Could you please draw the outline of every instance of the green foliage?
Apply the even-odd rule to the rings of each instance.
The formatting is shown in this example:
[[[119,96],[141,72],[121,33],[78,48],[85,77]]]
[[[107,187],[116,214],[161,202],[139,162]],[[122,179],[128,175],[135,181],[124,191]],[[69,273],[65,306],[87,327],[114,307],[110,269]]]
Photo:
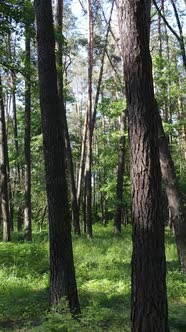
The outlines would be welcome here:
[[[60,304],[55,307],[52,308],[50,312],[46,315],[42,328],[43,331],[48,332],[71,332],[76,331],[80,328],[80,324],[78,320],[73,317],[72,316],[69,309],[67,301],[66,302],[65,297],[63,300],[62,298]]]
[[[77,281],[82,312],[81,316],[75,319],[70,313],[66,302],[63,298],[59,305],[49,311],[48,302],[49,291],[48,286],[49,273],[47,232],[33,234],[34,243],[30,244],[20,242],[15,232],[12,243],[0,243],[0,316],[0,331],[62,332],[97,332],[106,331],[111,332],[130,331],[130,283],[131,239],[131,227],[124,228],[120,238],[116,238],[113,233],[113,227],[110,223],[106,228],[98,224],[94,228],[94,237],[92,242],[83,235],[79,238],[73,238]],[[186,327],[186,287],[185,278],[178,270],[177,254],[173,235],[167,230],[166,235],[167,279],[169,312],[171,332],[184,332]]]

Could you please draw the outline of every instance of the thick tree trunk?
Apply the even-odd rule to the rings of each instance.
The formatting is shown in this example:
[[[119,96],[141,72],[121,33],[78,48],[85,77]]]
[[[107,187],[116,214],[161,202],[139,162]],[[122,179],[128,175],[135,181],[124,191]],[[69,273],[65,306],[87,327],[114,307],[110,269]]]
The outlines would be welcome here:
[[[26,27],[25,32],[25,36],[26,40],[25,44],[26,60],[25,62],[26,66],[26,72],[27,72],[25,80],[25,131],[24,142],[25,164],[25,196],[24,219],[24,237],[25,241],[31,241],[32,239],[31,215],[31,162],[30,157],[31,159],[30,150],[30,144],[31,136],[30,138],[31,132],[30,134],[31,128],[31,83],[30,78],[31,80],[30,69],[30,38],[29,27]]]
[[[151,58],[149,49],[150,19],[150,0],[146,1],[142,0],[121,0],[118,7],[119,11],[120,27],[124,57],[124,74],[126,86],[127,105],[129,120],[129,125],[131,157],[131,175],[132,207],[133,243],[132,266],[132,306],[131,311],[132,327],[132,331],[141,331],[146,332],[159,331],[164,332],[169,330],[168,325],[167,303],[166,292],[166,273],[164,239],[164,227],[161,212],[161,175],[159,162],[158,143],[158,137],[156,121],[156,109],[153,88],[152,69]]]
[[[45,163],[46,173],[46,185],[48,204],[50,243],[50,299],[52,306],[58,303],[63,296],[67,298],[71,312],[76,313],[80,313],[80,308],[78,299],[72,248],[70,214],[68,202],[66,176],[65,171],[65,151],[63,118],[61,114],[61,108],[58,95],[57,86],[57,74],[55,60],[55,43],[52,19],[52,12],[51,1],[47,0],[35,0],[35,4],[37,27],[38,57],[40,92],[40,102],[41,108]]]
[[[174,166],[168,145],[168,141],[163,129],[162,122],[161,118],[158,112],[158,125],[159,145],[160,161],[162,177],[164,182],[167,197],[168,201],[171,221],[173,225],[175,233],[175,237],[177,246],[178,256],[181,269],[183,271],[186,273],[186,212],[184,206],[183,200],[178,184],[175,171]]]
[[[80,234],[79,215],[79,211],[77,201],[76,188],[74,174],[72,155],[70,143],[70,140],[66,115],[66,111],[64,106],[63,89],[63,67],[62,58],[63,54],[62,49],[62,42],[61,35],[62,37],[63,11],[63,1],[61,0],[56,0],[55,9],[55,25],[57,33],[58,38],[56,40],[57,52],[56,57],[56,61],[58,69],[57,75],[58,77],[58,94],[60,99],[62,111],[63,112],[65,113],[61,115],[64,117],[64,122],[65,140],[68,169],[67,169],[70,177],[71,191],[72,216],[74,229],[75,234]]]
[[[10,222],[9,205],[8,184],[8,179],[7,168],[8,162],[7,158],[8,154],[7,141],[6,127],[5,116],[3,98],[3,92],[1,78],[0,76],[0,160],[1,162],[0,167],[1,175],[0,173],[1,185],[1,210],[3,226],[3,241],[8,242],[6,241],[10,241]]]
[[[123,189],[123,179],[124,175],[125,159],[125,131],[125,122],[126,124],[125,117],[125,111],[123,111],[121,115],[121,125],[120,129],[121,135],[120,139],[119,152],[118,164],[117,175],[116,197],[116,207],[114,223],[115,225],[115,234],[120,234],[121,232],[122,213],[122,209]]]

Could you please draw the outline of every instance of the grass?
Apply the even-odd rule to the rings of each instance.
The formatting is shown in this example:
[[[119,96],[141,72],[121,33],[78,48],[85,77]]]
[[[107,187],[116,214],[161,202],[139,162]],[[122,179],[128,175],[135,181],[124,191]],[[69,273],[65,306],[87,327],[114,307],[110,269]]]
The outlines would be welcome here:
[[[94,228],[94,240],[89,240],[85,236],[77,237],[73,239],[77,281],[82,311],[82,317],[81,322],[72,319],[63,302],[57,312],[53,311],[49,312],[48,301],[49,284],[48,249],[47,233],[35,233],[31,244],[25,243],[21,240],[20,235],[14,234],[13,243],[0,243],[0,331],[39,331],[45,332],[70,331],[90,331],[107,331],[111,332],[130,331],[130,270],[131,248],[131,227],[124,228],[121,237],[117,238],[113,236],[112,224],[105,227],[97,224]],[[166,252],[168,273],[167,278],[169,309],[169,317],[171,332],[186,331],[186,281],[184,276],[179,272],[178,267],[176,249],[173,236],[167,231],[166,236]],[[60,310],[67,313],[61,315]]]

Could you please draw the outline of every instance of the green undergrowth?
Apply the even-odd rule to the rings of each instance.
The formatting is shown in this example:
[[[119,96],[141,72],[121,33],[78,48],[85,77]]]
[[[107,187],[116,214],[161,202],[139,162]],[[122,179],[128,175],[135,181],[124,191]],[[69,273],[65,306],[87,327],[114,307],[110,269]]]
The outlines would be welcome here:
[[[24,243],[21,236],[15,233],[11,243],[0,243],[0,331],[26,331],[55,332],[70,331],[74,332],[125,331],[130,331],[130,271],[131,249],[131,230],[130,225],[123,229],[122,236],[115,238],[112,225],[105,227],[101,225],[94,225],[94,237],[91,241],[84,236],[73,238],[77,282],[82,312],[81,317],[75,320],[71,316],[64,301],[56,308],[49,311],[48,303],[49,287],[48,240],[46,231],[33,234],[33,243]],[[179,272],[174,237],[170,232],[166,232],[166,252],[168,273],[167,278],[170,328],[172,332],[186,331],[186,283],[185,276]]]

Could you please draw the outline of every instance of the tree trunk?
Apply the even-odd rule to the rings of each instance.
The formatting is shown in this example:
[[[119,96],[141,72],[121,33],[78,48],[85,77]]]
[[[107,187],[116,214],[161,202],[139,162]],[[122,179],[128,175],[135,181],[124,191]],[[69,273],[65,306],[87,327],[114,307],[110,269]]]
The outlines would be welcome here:
[[[160,161],[162,177],[164,182],[167,197],[169,206],[171,221],[174,227],[176,243],[177,245],[178,257],[181,269],[186,274],[186,212],[184,206],[183,200],[178,184],[175,171],[174,166],[168,145],[167,137],[164,132],[160,115],[158,114],[158,123],[159,145]]]
[[[6,241],[4,242],[10,241],[10,224],[9,205],[8,184],[7,163],[8,165],[7,154],[8,156],[7,140],[6,127],[5,116],[3,98],[3,92],[1,78],[0,76],[0,130],[0,156],[1,166],[0,164],[1,171],[1,175],[0,173],[1,179],[1,210],[3,226],[3,241]]]
[[[25,86],[25,131],[24,142],[25,164],[25,196],[24,219],[24,237],[25,241],[31,241],[32,239],[31,215],[31,171],[30,148],[30,142],[31,136],[30,138],[31,122],[31,83],[30,78],[31,80],[30,67],[30,36],[29,27],[26,26],[25,31],[25,36],[26,40],[25,45],[26,58],[25,65],[26,69]]]
[[[20,181],[20,166],[18,161],[19,151],[18,137],[17,120],[17,116],[16,97],[16,74],[15,70],[11,69],[10,73],[11,75],[11,83],[12,101],[13,119],[13,130],[14,138],[15,152],[16,160],[15,164],[16,172],[16,183],[19,183]],[[12,52],[11,39],[11,35],[9,32],[8,37],[8,47],[9,59],[12,63],[13,59]]]
[[[120,129],[121,135],[120,139],[119,152],[118,165],[117,174],[117,178],[116,197],[116,207],[114,223],[115,225],[115,233],[116,235],[121,233],[122,212],[122,208],[123,190],[123,179],[124,175],[125,159],[125,131],[125,123],[126,125],[125,116],[125,111],[123,111],[121,115],[121,125]]]
[[[85,200],[86,206],[86,211],[87,229],[87,233],[90,238],[92,238],[92,191],[91,180],[92,158],[92,81],[93,59],[93,23],[92,4],[91,0],[88,0],[87,4],[88,20],[88,119],[87,142],[87,152],[86,165],[85,182],[86,202]]]
[[[82,183],[85,166],[85,152],[86,148],[87,134],[88,116],[88,112],[86,112],[85,116],[83,132],[82,138],[81,151],[80,162],[78,176],[77,193],[77,201],[78,207],[80,210],[80,204],[82,188]]]
[[[57,86],[57,74],[55,60],[55,43],[52,19],[52,10],[51,1],[47,0],[35,0],[35,4],[37,27],[38,58],[39,74],[40,96],[44,150],[44,154],[46,174],[46,185],[48,205],[50,248],[50,300],[52,305],[56,305],[63,296],[68,300],[71,312],[76,313],[80,312],[79,300],[78,299],[72,248],[70,213],[68,203],[66,175],[65,172],[65,156],[64,127],[63,118],[61,114],[61,107],[58,95]]]
[[[166,288],[166,271],[164,241],[164,227],[161,212],[161,177],[158,148],[158,137],[156,121],[156,109],[154,97],[151,58],[149,48],[150,22],[150,5],[151,1],[125,0],[121,0],[118,5],[119,15],[119,21],[124,55],[124,73],[126,88],[127,105],[129,120],[129,126],[131,165],[132,218],[133,232],[132,277],[132,300],[131,309],[132,331],[140,331],[147,332],[158,331],[165,332],[169,331],[168,322]]]
[[[63,11],[63,1],[61,0],[56,0],[55,11],[56,11],[55,18],[55,24],[58,38],[56,38],[57,53],[56,56],[56,62],[58,70],[57,74],[58,78],[58,93],[62,107],[62,111],[65,113],[61,115],[64,117],[65,144],[66,146],[66,154],[67,158],[68,170],[70,178],[71,188],[71,197],[72,213],[72,217],[74,229],[75,234],[80,234],[79,215],[79,211],[77,201],[76,188],[74,174],[72,155],[70,143],[70,140],[66,115],[66,111],[64,106],[63,89],[63,73],[62,66],[63,68],[62,58],[63,54],[62,53],[62,42],[61,35],[62,37]]]

